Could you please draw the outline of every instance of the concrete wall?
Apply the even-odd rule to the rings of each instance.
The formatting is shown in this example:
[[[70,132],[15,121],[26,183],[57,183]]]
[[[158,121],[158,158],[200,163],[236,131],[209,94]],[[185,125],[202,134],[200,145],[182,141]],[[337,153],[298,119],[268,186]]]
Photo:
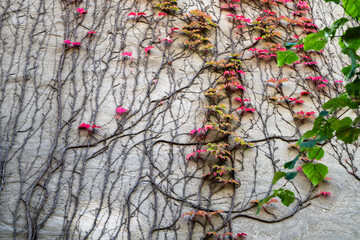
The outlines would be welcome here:
[[[249,26],[237,34],[236,25],[228,21],[228,11],[220,11],[223,1],[178,1],[179,12],[158,19],[159,10],[152,7],[153,1],[79,1],[9,0],[0,2],[0,60],[1,64],[0,137],[1,146],[0,231],[1,239],[204,239],[209,231],[246,233],[249,239],[356,239],[359,235],[359,178],[356,159],[359,155],[358,145],[346,146],[334,140],[326,146],[326,153],[322,162],[328,166],[330,178],[314,188],[301,172],[293,182],[287,183],[285,188],[295,191],[297,200],[288,208],[274,202],[256,216],[256,205],[250,201],[265,197],[271,190],[281,187],[286,181],[280,181],[273,187],[271,183],[274,172],[282,168],[283,164],[296,156],[297,151],[289,148],[304,132],[312,127],[312,120],[298,121],[292,117],[298,111],[320,111],[324,102],[342,91],[342,86],[335,87],[334,81],[342,78],[340,70],[348,61],[331,42],[322,53],[310,53],[318,65],[310,67],[303,64],[279,68],[274,60],[266,61],[253,57],[249,47],[265,49],[263,40],[255,42],[260,33]],[[240,117],[240,123],[232,122],[232,129],[242,138],[256,145],[252,148],[242,148],[232,151],[231,160],[226,164],[240,170],[233,177],[240,185],[223,185],[202,177],[217,162],[213,159],[199,160],[185,160],[187,155],[197,149],[207,149],[189,136],[191,130],[203,127],[206,116],[204,106],[209,104],[204,92],[215,85],[222,73],[206,66],[207,61],[224,59],[233,53],[239,53],[245,75],[240,78],[246,90],[242,96],[251,100],[251,106],[257,111]],[[162,39],[168,36],[171,27],[181,27],[186,24],[181,17],[192,9],[200,9],[212,16],[218,27],[206,32],[216,50],[205,54],[185,48],[182,43],[188,37],[177,32],[172,36],[173,44],[165,45]],[[329,26],[332,20],[344,14],[335,5],[315,1],[310,3],[312,10],[307,17],[313,18],[319,27]],[[255,20],[267,7],[259,2],[242,1],[235,13]],[[302,91],[310,91],[312,95],[302,97],[304,105],[275,104],[269,97],[296,96]],[[189,216],[181,217],[184,213],[198,210],[225,211],[208,222],[203,219],[193,222]],[[301,28],[282,25],[278,27],[283,36],[273,38],[274,43],[293,41],[292,35],[302,33]],[[295,6],[291,3],[270,7],[279,15],[291,16]],[[317,89],[307,76],[323,76],[330,81],[324,91]],[[240,94],[235,93],[222,101],[230,113],[238,114],[233,110],[241,106],[232,99]],[[265,83],[269,78],[288,78],[289,82],[276,89]],[[91,134],[77,127],[82,123],[96,124],[102,129]],[[62,44],[65,39],[82,43],[80,48],[67,48]],[[131,12],[145,12],[146,16],[133,21],[126,16]],[[115,110],[119,105],[129,110],[128,114],[117,119]],[[211,129],[206,142],[221,140],[221,136]],[[316,197],[320,191],[331,192],[331,197]],[[133,59],[126,59],[120,54],[131,50]],[[143,49],[148,46],[155,46],[147,56]],[[88,12],[80,16],[76,8],[84,8]],[[88,31],[97,31],[96,36],[88,37]],[[230,138],[227,143],[235,145]]]

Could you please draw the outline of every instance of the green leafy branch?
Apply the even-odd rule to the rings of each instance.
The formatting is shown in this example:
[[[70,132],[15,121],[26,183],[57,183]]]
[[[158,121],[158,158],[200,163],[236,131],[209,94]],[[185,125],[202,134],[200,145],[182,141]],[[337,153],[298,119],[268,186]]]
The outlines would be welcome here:
[[[345,86],[345,92],[334,98],[328,101],[322,106],[325,110],[321,112],[314,122],[313,128],[305,133],[297,142],[300,148],[300,152],[293,160],[289,161],[284,164],[284,169],[293,169],[298,160],[304,155],[307,157],[308,161],[301,166],[304,173],[311,182],[313,186],[317,186],[326,176],[328,172],[327,166],[321,163],[314,163],[314,160],[319,160],[323,157],[325,153],[322,147],[328,141],[335,137],[342,142],[350,144],[358,140],[360,135],[360,115],[353,118],[349,116],[342,117],[352,109],[359,109],[360,101],[360,75],[359,66],[360,56],[356,54],[360,47],[360,27],[358,21],[360,17],[360,0],[343,0],[341,5],[344,9],[346,14],[351,17],[356,27],[348,27],[344,33],[339,37],[339,44],[343,53],[349,56],[352,63],[341,70],[348,82]],[[343,27],[350,20],[347,18],[340,18],[332,24],[330,28],[327,27],[316,33],[311,34],[295,43],[286,43],[287,51],[277,52],[278,58],[278,66],[289,65],[300,59],[295,52],[290,49],[299,44],[304,44],[304,51],[312,50],[319,51],[323,49],[329,40],[333,40],[338,29]],[[272,198],[278,196],[282,201],[285,206],[289,206],[295,199],[293,191],[281,189],[273,190],[273,194],[259,201],[257,214],[259,213],[261,206]],[[272,183],[276,184],[280,179],[285,178],[288,182],[297,176],[298,171],[287,172],[279,171],[275,173]],[[339,5],[341,0],[325,0],[325,2],[334,2]]]

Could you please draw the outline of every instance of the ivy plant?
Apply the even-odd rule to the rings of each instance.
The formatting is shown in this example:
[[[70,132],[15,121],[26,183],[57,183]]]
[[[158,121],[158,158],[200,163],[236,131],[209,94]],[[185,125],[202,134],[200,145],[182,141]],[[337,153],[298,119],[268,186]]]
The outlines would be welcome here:
[[[324,109],[315,120],[312,129],[304,133],[297,143],[300,152],[293,160],[289,161],[284,164],[284,169],[293,169],[300,158],[305,158],[308,160],[301,167],[305,175],[311,182],[314,187],[324,180],[328,172],[328,168],[323,164],[316,161],[321,159],[325,153],[323,149],[324,144],[335,138],[345,143],[350,144],[358,140],[360,135],[360,116],[350,117],[346,114],[352,110],[359,109],[360,101],[360,56],[357,54],[360,46],[360,28],[359,24],[360,12],[360,0],[325,0],[325,2],[333,2],[340,5],[348,16],[347,18],[341,18],[334,22],[330,28],[326,27],[318,32],[310,34],[297,42],[286,44],[287,51],[277,52],[277,61],[279,66],[289,65],[298,60],[300,58],[291,50],[295,45],[304,44],[304,51],[314,50],[317,51],[323,50],[329,40],[333,40],[336,36],[338,29],[343,28],[343,34],[339,37],[339,45],[343,53],[350,58],[351,64],[345,67],[341,70],[347,83],[344,92],[338,96],[327,101],[322,107]],[[295,201],[294,193],[289,190],[285,190],[281,188],[273,191],[273,194],[259,201],[257,214],[263,204],[273,197],[279,197],[284,205],[288,206]],[[293,179],[297,176],[298,171],[280,171],[275,173],[272,184],[276,184],[278,180],[284,178],[289,181]],[[346,27],[345,23],[352,21],[351,27]]]

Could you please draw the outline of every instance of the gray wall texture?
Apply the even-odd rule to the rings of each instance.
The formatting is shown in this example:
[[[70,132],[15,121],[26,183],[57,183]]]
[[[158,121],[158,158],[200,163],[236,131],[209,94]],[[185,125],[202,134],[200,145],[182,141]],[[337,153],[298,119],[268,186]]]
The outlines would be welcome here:
[[[227,14],[241,15],[252,20],[265,15],[266,9],[276,12],[276,17],[284,16],[300,20],[293,12],[302,10],[297,0],[283,4],[279,1],[233,1],[240,7],[232,9],[220,8],[228,3],[216,0],[211,1],[179,0],[178,10],[159,17],[160,9],[152,7],[157,1],[104,0],[98,1],[82,0],[1,0],[0,5],[0,186],[0,239],[216,239],[208,232],[227,233],[247,233],[247,239],[359,239],[360,211],[359,202],[358,144],[345,145],[333,140],[325,147],[326,153],[321,162],[328,166],[330,180],[325,180],[314,188],[301,171],[292,182],[279,181],[274,187],[271,183],[275,171],[282,169],[283,164],[297,156],[297,150],[289,148],[306,131],[312,127],[313,119],[297,120],[293,117],[298,111],[320,111],[323,103],[343,90],[335,81],[343,78],[340,69],[348,63],[333,41],[322,52],[305,53],[319,64],[306,65],[310,60],[302,57],[300,65],[278,67],[275,60],[255,56],[249,48],[270,49],[265,43],[278,44],[296,40],[293,35],[307,36],[303,26],[289,24],[284,19],[276,21],[276,30],[281,34],[264,40],[254,40],[262,34],[253,24],[246,23],[238,29],[239,22],[233,21]],[[204,94],[208,89],[218,87],[223,71],[208,66],[207,62],[227,59],[236,52],[242,62],[241,69],[245,74],[237,74],[237,80],[247,91],[222,91],[225,96],[218,102],[226,105],[226,114],[234,114],[240,121],[229,120],[229,130],[255,147],[240,147],[231,136],[209,129],[205,140],[200,141],[188,135],[191,130],[204,127],[207,123],[219,121],[219,117],[211,116],[205,106],[213,104]],[[206,52],[187,47],[183,42],[190,38],[173,27],[183,28],[187,23],[182,16],[197,8],[210,15],[217,26],[204,32],[214,48]],[[240,170],[224,177],[239,183],[220,184],[213,176],[203,177],[219,160],[202,151],[201,158],[186,160],[189,153],[208,148],[207,143],[228,144],[229,159],[219,163]],[[333,4],[320,1],[309,1],[310,11],[301,16],[313,19],[320,29],[327,26],[344,13]],[[285,188],[295,192],[296,201],[287,208],[280,203],[271,203],[256,216],[257,206],[250,201],[261,199],[285,184]],[[300,97],[305,103],[296,105],[268,99],[272,97],[298,97],[301,91],[309,91],[310,95]],[[191,216],[182,214],[198,210],[210,212],[223,210],[209,221],[199,216],[193,221]],[[255,112],[242,113],[237,110],[241,105],[234,97],[249,99]],[[321,76],[329,81],[323,89],[306,77]],[[272,78],[276,79],[289,78],[288,82],[275,88],[265,82]],[[81,122],[102,127],[90,132],[78,128]],[[63,41],[81,42],[81,47],[66,46]],[[129,110],[126,114],[117,114],[115,109],[120,106]],[[145,12],[145,16],[128,17],[131,12]],[[317,196],[321,191],[331,192],[331,197]],[[132,57],[123,57],[124,51],[132,52]],[[78,13],[77,8],[84,8],[88,13]],[[144,48],[155,47],[145,54]],[[173,42],[167,44],[166,37],[170,37]]]

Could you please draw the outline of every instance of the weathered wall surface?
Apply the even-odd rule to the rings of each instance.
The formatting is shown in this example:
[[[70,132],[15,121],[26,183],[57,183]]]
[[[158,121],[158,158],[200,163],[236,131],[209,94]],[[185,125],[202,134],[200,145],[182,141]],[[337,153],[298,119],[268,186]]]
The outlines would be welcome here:
[[[8,0],[0,2],[0,67],[1,71],[0,116],[0,179],[0,233],[2,239],[205,239],[208,231],[246,233],[250,239],[359,239],[360,209],[358,202],[360,185],[355,159],[359,156],[358,146],[346,146],[333,141],[326,146],[326,154],[322,161],[329,167],[329,176],[333,181],[323,181],[315,190],[301,172],[297,179],[285,185],[296,192],[296,201],[288,208],[274,202],[256,216],[256,205],[250,201],[265,197],[271,190],[282,186],[286,181],[280,181],[274,186],[270,185],[274,172],[296,156],[297,151],[287,147],[312,126],[310,118],[303,121],[294,120],[293,115],[300,110],[320,112],[322,103],[341,92],[342,86],[334,86],[334,81],[342,78],[340,70],[347,60],[330,44],[323,53],[311,53],[311,58],[319,63],[313,67],[302,64],[278,68],[275,60],[266,61],[253,56],[250,47],[265,49],[263,40],[254,41],[261,34],[249,25],[240,30],[226,16],[230,11],[220,9],[225,3],[221,1],[179,1],[177,13],[158,18],[159,9],[151,7],[154,1],[90,1]],[[216,82],[223,73],[205,65],[208,61],[224,59],[235,53],[239,53],[245,75],[239,74],[246,90],[243,94],[233,93],[230,100],[224,99],[228,112],[240,117],[240,122],[231,122],[233,131],[256,147],[233,150],[228,165],[240,170],[233,177],[239,184],[221,184],[203,176],[214,164],[214,160],[186,160],[187,154],[207,147],[189,136],[190,131],[204,126],[208,120],[204,106],[211,104],[204,94],[207,89],[216,86]],[[218,27],[205,32],[216,49],[205,54],[184,47],[182,43],[188,38],[177,31],[170,35],[171,27],[182,27],[187,23],[180,17],[193,9],[199,9],[212,16]],[[243,1],[235,12],[253,20],[265,13],[260,10],[269,9],[277,12],[277,16],[291,16],[295,8],[293,3],[270,7],[257,1]],[[343,14],[333,6],[317,1],[310,3],[312,10],[306,17],[313,18],[320,28],[330,24],[333,18]],[[279,30],[283,35],[272,39],[273,44],[296,40],[291,35],[302,33],[301,28],[280,24]],[[215,215],[210,223],[203,220],[193,222],[189,216],[180,217],[191,210],[225,211],[219,215]],[[268,97],[296,96],[302,91],[311,91],[310,96],[303,96],[304,103],[293,106],[287,103],[277,104]],[[242,105],[232,99],[237,96],[249,99],[256,113],[239,114],[234,110]],[[319,90],[311,81],[304,79],[309,76],[323,76],[330,81],[324,90]],[[265,84],[271,78],[279,79],[285,77],[290,80],[279,89]],[[91,134],[77,127],[82,123],[100,126],[100,130]],[[214,130],[210,130],[206,142],[216,141],[223,138]],[[127,18],[129,12],[145,12],[146,16],[135,20]],[[119,105],[130,111],[117,120],[115,110]],[[82,44],[80,48],[68,48],[62,43],[65,39]],[[331,192],[331,197],[316,197],[320,191]],[[171,35],[173,43],[166,46],[162,39]],[[126,51],[132,52],[132,57],[126,59],[121,55]],[[144,47],[155,46],[149,54],[145,54]],[[88,13],[79,15],[76,8],[84,8]],[[95,36],[88,36],[88,31],[96,31]]]

